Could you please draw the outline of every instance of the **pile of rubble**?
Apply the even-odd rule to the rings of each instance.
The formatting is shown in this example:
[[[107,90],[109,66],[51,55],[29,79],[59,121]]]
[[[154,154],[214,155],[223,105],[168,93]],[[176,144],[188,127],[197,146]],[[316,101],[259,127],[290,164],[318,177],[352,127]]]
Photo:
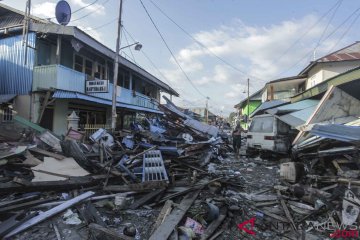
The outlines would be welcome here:
[[[197,121],[186,115],[167,99],[167,104],[160,106],[165,116],[132,123],[132,132],[123,132],[119,138],[100,128],[86,140],[82,133],[71,129],[61,138],[40,127],[26,123],[32,131],[21,131],[17,139],[13,136],[10,141],[2,134],[0,146],[0,193],[0,237],[22,239],[221,239],[317,239],[358,236],[358,221],[360,201],[357,197],[359,189],[359,163],[358,144],[360,139],[358,129],[349,125],[314,125],[295,147],[292,160],[288,158],[278,161],[247,157],[243,146],[240,159],[235,157],[230,146],[221,139],[218,128]]]
[[[217,231],[226,218],[229,205],[221,195],[226,189],[238,192],[243,189],[244,181],[239,172],[218,168],[230,157],[232,149],[218,137],[218,128],[198,122],[179,111],[170,101],[160,109],[165,113],[163,119],[146,119],[146,124],[133,123],[131,132],[123,133],[121,137],[116,137],[101,128],[85,140],[83,133],[71,129],[61,138],[46,130],[36,127],[28,134],[20,134],[17,141],[7,141],[4,135],[0,147],[1,198],[0,205],[0,237],[6,239],[15,237],[19,239],[147,239],[187,238],[210,239],[213,235],[218,236],[224,229]]]

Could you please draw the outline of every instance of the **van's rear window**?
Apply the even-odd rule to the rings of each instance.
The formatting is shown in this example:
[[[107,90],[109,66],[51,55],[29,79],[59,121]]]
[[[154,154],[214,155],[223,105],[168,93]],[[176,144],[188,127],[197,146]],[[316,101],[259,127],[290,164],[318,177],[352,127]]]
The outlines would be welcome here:
[[[273,132],[273,125],[274,117],[270,116],[268,117],[264,117],[254,118],[251,123],[249,130],[251,132],[260,132],[269,133]]]

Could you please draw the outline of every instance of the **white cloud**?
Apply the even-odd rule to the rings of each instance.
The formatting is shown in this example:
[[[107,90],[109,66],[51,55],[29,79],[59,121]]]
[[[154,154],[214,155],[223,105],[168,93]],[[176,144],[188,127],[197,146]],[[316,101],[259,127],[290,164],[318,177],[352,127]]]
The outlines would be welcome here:
[[[95,30],[94,30],[90,27],[86,27],[79,25],[81,26],[76,26],[80,29],[84,31],[92,37],[99,41],[99,42],[103,42],[102,34],[99,31]]]
[[[50,2],[46,2],[42,3],[36,4],[32,7],[32,14],[36,15],[37,16],[47,18],[51,18],[55,17],[55,11],[56,3]]]
[[[93,2],[93,0],[91,1],[86,2],[83,0],[70,0],[71,3],[76,6],[80,8],[87,7],[83,9],[85,10],[83,11],[93,12],[97,13],[95,14],[104,15],[105,13],[105,7],[103,5],[99,4],[96,3],[89,6],[87,6]]]
[[[312,52],[326,25],[328,20],[319,23],[308,32],[303,34],[318,21],[318,16],[308,15],[300,19],[293,19],[267,26],[250,26],[237,19],[234,24],[227,26],[221,26],[213,30],[197,32],[193,36],[219,57],[227,61],[242,72],[235,70],[195,43],[188,45],[177,52],[176,57],[190,78],[203,94],[208,96],[221,105],[226,107],[233,106],[247,96],[242,92],[247,90],[246,78],[250,77],[250,94],[262,88],[266,82],[277,78],[296,75],[312,59]],[[196,94],[174,62],[170,61],[174,66],[162,70],[173,85],[185,92],[187,99],[191,99],[191,94]],[[316,51],[318,57],[323,56],[333,45],[338,36],[333,36],[322,43]],[[330,33],[333,27],[329,26],[327,33]],[[288,72],[282,73],[294,65]],[[301,58],[305,59],[297,64]],[[279,76],[280,72],[284,75]]]

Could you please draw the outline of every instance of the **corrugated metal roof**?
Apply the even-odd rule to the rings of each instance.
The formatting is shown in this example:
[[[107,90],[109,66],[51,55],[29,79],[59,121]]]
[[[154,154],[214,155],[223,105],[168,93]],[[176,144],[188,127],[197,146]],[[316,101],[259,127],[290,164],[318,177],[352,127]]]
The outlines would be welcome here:
[[[58,90],[53,94],[53,98],[68,99],[78,99],[97,103],[111,106],[112,105],[112,101],[96,97],[74,92],[59,90]],[[121,103],[117,102],[117,107],[125,108],[135,110],[150,112],[155,113],[163,114],[163,112],[157,110],[128,104]]]
[[[360,42],[356,42],[352,44],[334,52],[329,54],[314,61],[313,61],[299,73],[299,75],[303,75],[308,73],[317,63],[332,62],[349,61],[360,60]]]
[[[288,101],[282,100],[271,100],[273,101],[268,101],[261,104],[250,116],[251,117],[255,116],[257,114],[262,112],[260,111],[265,111],[265,110],[279,106],[288,103]]]
[[[310,107],[297,111],[278,117],[280,120],[295,128],[299,126],[304,124],[314,111],[315,110],[317,105],[315,105]]]
[[[307,99],[306,100],[300,101],[295,103],[283,105],[278,107],[267,110],[265,111],[268,113],[273,115],[278,114],[282,114],[297,111],[314,106],[316,106],[319,102],[319,100],[315,100]]]
[[[22,24],[24,17],[20,15],[10,14],[6,14],[4,15],[0,15],[0,29],[3,28],[13,26],[17,26]]]
[[[36,33],[29,33],[27,52],[27,63],[25,66],[25,47],[22,43],[22,35],[19,35],[0,39],[0,94],[27,94],[32,90],[33,69],[35,58],[35,49]]]
[[[316,125],[311,129],[310,133],[324,138],[334,139],[340,141],[349,142],[360,141],[360,127],[358,126],[350,126],[335,124],[330,124],[328,125]]]
[[[330,54],[323,57],[317,60],[317,62],[327,62],[342,61],[355,60],[359,60],[360,58],[360,42],[357,42],[353,44]]]
[[[8,6],[4,4],[0,3],[0,29],[2,28],[16,26],[22,24],[23,24],[24,16],[24,12]],[[39,17],[34,16],[30,15],[31,19],[33,22],[42,23],[50,23],[48,20],[39,18]]]
[[[6,103],[10,101],[17,96],[15,95],[17,94],[2,94],[4,95],[0,95],[0,103]]]

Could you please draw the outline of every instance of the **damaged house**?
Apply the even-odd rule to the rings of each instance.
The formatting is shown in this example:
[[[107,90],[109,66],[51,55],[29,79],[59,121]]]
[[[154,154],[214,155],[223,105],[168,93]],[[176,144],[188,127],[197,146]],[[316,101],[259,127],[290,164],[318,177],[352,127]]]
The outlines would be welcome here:
[[[283,149],[279,152],[287,152],[290,148],[292,142],[296,143],[300,137],[298,134],[302,134],[303,125],[308,125],[311,123],[325,121],[342,124],[346,123],[346,120],[340,121],[335,119],[340,118],[345,118],[353,120],[353,117],[357,117],[355,112],[344,111],[338,116],[334,113],[336,108],[349,108],[351,104],[358,105],[359,93],[358,95],[360,72],[359,73],[360,59],[360,43],[358,42],[320,58],[310,63],[305,69],[300,72],[298,76],[280,79],[266,83],[262,91],[262,103],[251,113],[250,117],[253,121],[253,126],[258,125],[264,121],[264,117],[272,121],[272,132],[275,138],[281,139],[281,134],[277,134],[278,123],[284,123],[288,126],[288,130],[284,131],[283,138],[286,135],[286,149],[281,148],[283,147],[268,149],[269,150],[278,152],[276,149]],[[321,120],[314,120],[313,116],[322,104],[328,101],[325,93],[333,86],[337,87],[332,94],[348,95],[356,100],[345,102],[339,102],[327,110],[331,112],[328,117]],[[250,126],[249,132],[254,132],[248,140],[248,144],[255,148],[261,148],[267,145],[266,141],[272,141],[272,147],[275,141],[269,137],[265,139],[263,130],[260,127],[253,131]],[[261,139],[254,140],[253,135],[261,134]],[[290,131],[291,135],[289,140],[289,134],[285,133]],[[246,102],[245,98],[240,104]]]
[[[63,26],[32,16],[31,15],[26,44],[23,43],[23,25],[24,13],[0,3],[0,96],[14,95],[13,106],[18,115],[58,134],[64,134],[67,130],[67,117],[74,111],[78,120],[78,125],[83,131],[101,128],[110,128],[113,81],[113,74],[115,52],[103,45],[85,32],[74,26]],[[162,114],[158,107],[161,91],[171,95],[180,96],[175,90],[137,65],[120,56],[117,92],[118,129],[127,128],[138,112],[157,114]]]

